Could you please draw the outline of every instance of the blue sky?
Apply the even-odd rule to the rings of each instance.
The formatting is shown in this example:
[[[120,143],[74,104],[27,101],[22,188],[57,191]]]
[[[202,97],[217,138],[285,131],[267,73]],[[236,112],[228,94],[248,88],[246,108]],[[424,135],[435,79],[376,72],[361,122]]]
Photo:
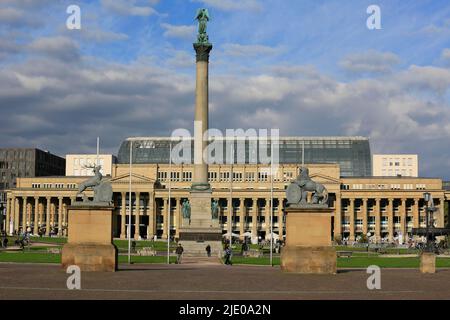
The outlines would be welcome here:
[[[104,151],[116,153],[122,139],[134,135],[170,135],[175,128],[191,128],[194,99],[194,53],[192,47],[196,32],[195,11],[201,7],[208,7],[212,18],[208,26],[209,37],[214,46],[211,56],[211,125],[218,128],[280,128],[282,135],[361,135],[370,137],[373,153],[419,153],[421,175],[450,178],[450,10],[450,2],[442,0],[403,1],[327,0],[105,0],[92,1],[40,0],[3,0],[0,4],[0,63],[1,73],[0,107],[6,116],[0,119],[0,135],[13,146],[37,146],[60,154],[93,151],[97,134],[101,136]],[[82,30],[66,30],[67,5],[80,5]],[[368,30],[366,8],[373,3],[381,8],[381,30]]]

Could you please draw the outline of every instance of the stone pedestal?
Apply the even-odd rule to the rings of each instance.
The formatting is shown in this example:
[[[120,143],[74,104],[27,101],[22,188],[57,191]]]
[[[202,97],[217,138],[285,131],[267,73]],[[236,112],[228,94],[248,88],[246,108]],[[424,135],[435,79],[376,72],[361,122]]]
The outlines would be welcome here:
[[[420,272],[423,273],[435,273],[436,271],[436,255],[433,253],[425,252],[420,255]]]
[[[62,247],[62,267],[66,269],[68,266],[73,265],[80,267],[81,271],[107,271],[112,272],[117,270],[118,256],[118,251],[116,247],[113,243],[112,231],[113,219],[113,211],[114,207],[106,206],[68,206],[68,221],[69,225],[68,234],[68,243]]]
[[[317,274],[335,274],[337,271],[337,260],[335,248],[332,246],[331,231],[331,225],[332,209],[326,207],[314,206],[288,208],[286,210],[286,246],[282,249],[281,260],[281,269],[286,272]]]
[[[212,218],[211,213],[211,190],[206,190],[204,191],[191,191],[190,195],[191,213],[191,217],[190,224],[187,226],[183,225],[179,232],[179,242],[183,245],[185,256],[206,256],[206,251],[205,249],[208,244],[211,246],[211,256],[220,256],[222,253],[222,231],[219,225],[216,224]]]

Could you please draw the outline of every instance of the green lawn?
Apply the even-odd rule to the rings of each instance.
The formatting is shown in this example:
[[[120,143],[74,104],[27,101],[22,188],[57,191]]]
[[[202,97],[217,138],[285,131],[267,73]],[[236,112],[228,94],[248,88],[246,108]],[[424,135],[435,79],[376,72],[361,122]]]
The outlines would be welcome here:
[[[40,253],[26,252],[0,252],[0,262],[6,262],[29,263],[61,263],[61,255],[57,254]]]
[[[405,258],[401,258],[363,257],[353,257],[349,258],[337,258],[337,264],[338,268],[366,268],[371,265],[376,265],[382,268],[419,268],[420,261],[418,257],[414,258],[407,257]],[[235,264],[266,265],[270,265],[270,261],[269,257],[257,258],[234,256],[231,261]],[[437,258],[436,264],[438,268],[444,268],[442,267],[450,268],[450,258]],[[277,256],[273,258],[274,265],[280,265],[280,260]]]
[[[61,255],[59,254],[42,253],[30,252],[0,252],[0,262],[6,262],[29,263],[61,263]],[[131,256],[131,263],[167,263],[167,257],[165,256]],[[119,255],[119,263],[127,263],[129,258],[125,255]],[[170,262],[175,263],[176,259],[175,257],[170,257]]]

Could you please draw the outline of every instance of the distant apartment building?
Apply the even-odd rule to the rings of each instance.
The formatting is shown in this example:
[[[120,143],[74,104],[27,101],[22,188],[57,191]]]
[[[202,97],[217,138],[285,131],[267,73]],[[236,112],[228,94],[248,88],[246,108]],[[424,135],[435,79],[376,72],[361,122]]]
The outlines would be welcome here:
[[[65,174],[65,159],[49,152],[33,148],[0,148],[0,225],[6,208],[7,197],[6,199],[6,190],[16,188],[16,178],[32,177],[55,176],[60,176]]]
[[[372,164],[373,171],[372,176],[387,177],[398,176],[409,177],[418,177],[419,174],[418,169],[418,154],[374,154]]]
[[[89,168],[97,164],[101,166],[101,171],[102,175],[106,176],[112,174],[112,166],[116,161],[116,156],[109,154],[101,154],[97,156],[96,154],[71,154],[66,156],[66,176],[71,176],[75,177],[82,176],[93,176],[93,169]]]

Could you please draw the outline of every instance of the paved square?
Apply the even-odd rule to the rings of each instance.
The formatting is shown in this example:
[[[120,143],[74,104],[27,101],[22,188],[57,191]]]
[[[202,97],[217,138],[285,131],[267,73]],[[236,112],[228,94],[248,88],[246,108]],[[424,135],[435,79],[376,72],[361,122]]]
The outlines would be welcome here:
[[[381,269],[381,290],[368,290],[366,284],[369,275],[363,270],[340,270],[337,275],[303,275],[282,273],[279,268],[252,266],[196,265],[120,265],[121,270],[115,273],[81,273],[81,290],[68,290],[65,284],[69,275],[58,265],[0,263],[0,299],[199,299],[203,300],[210,299],[280,299],[284,300],[295,299],[450,299],[450,269],[443,269],[432,275],[423,275],[416,269]]]

